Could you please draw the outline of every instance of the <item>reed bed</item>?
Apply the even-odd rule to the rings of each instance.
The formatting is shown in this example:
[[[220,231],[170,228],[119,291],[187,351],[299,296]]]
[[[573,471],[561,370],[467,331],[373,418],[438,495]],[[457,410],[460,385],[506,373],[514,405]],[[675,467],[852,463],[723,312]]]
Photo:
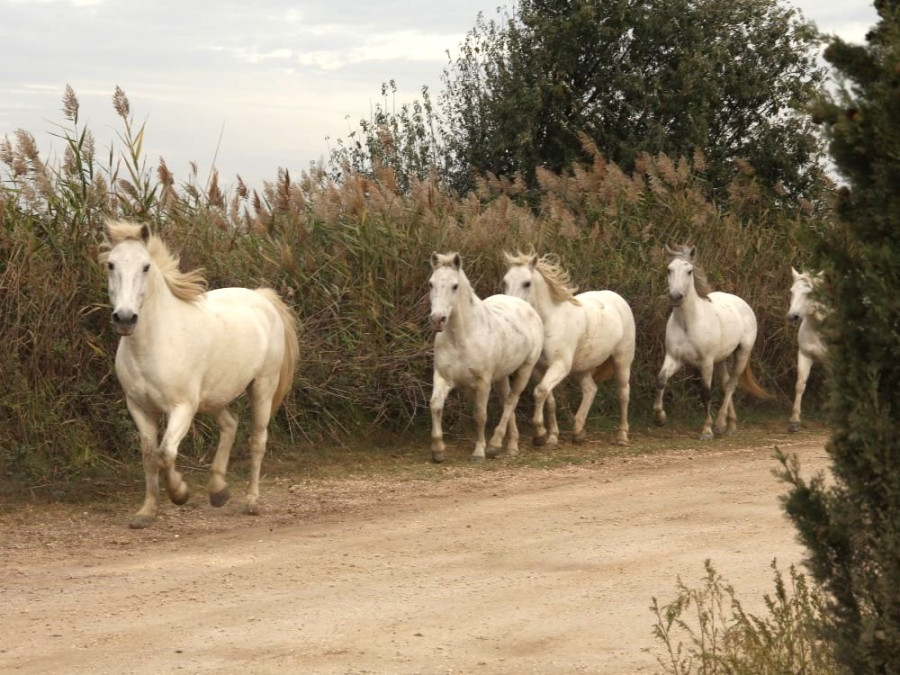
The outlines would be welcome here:
[[[109,327],[104,272],[96,262],[104,217],[127,217],[151,223],[189,268],[204,267],[211,287],[268,285],[281,292],[302,320],[301,361],[295,387],[273,428],[274,451],[296,452],[306,443],[343,440],[373,430],[414,431],[428,427],[432,336],[427,325],[430,252],[458,250],[479,295],[499,293],[504,251],[557,252],[581,290],[608,288],[619,292],[633,307],[639,335],[632,387],[632,416],[649,418],[655,374],[662,361],[666,317],[665,244],[693,243],[714,287],[743,296],[756,310],[761,331],[752,361],[760,383],[780,396],[785,415],[794,375],[795,337],[785,323],[791,264],[800,268],[806,256],[797,242],[805,229],[821,227],[827,215],[821,207],[759,188],[750,169],[740,166],[728,194],[712,194],[703,179],[703,158],[644,157],[630,176],[593,150],[593,161],[560,174],[538,171],[539,190],[527,190],[520,179],[482,176],[474,193],[459,196],[445,189],[439,175],[400,181],[389,167],[376,167],[368,176],[346,170],[338,181],[322,166],[293,177],[283,170],[256,191],[237,177],[234,188],[223,189],[215,172],[203,181],[195,168],[184,180],[173,176],[163,160],[151,168],[142,152],[144,128],[135,125],[125,94],[117,89],[114,104],[124,127],[107,158],[98,158],[92,133],[79,125],[77,97],[67,88],[60,132],[67,149],[56,166],[42,160],[33,137],[24,130],[0,142],[0,334],[4,347],[0,359],[0,477],[30,487],[50,486],[135,459],[135,434],[112,369],[116,339]],[[684,375],[670,384],[670,408],[697,408],[696,389]],[[183,448],[203,459],[210,450],[210,427],[200,424]],[[614,411],[614,394],[602,386],[594,416]],[[450,429],[465,417],[464,407],[450,401],[447,416]],[[560,412],[564,417],[571,410],[563,387]]]

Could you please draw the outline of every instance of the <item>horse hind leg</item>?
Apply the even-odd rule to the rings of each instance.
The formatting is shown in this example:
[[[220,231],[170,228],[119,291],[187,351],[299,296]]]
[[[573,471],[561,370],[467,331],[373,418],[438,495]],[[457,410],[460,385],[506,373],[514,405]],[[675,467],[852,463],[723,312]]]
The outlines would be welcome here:
[[[224,407],[214,415],[219,428],[219,438],[216,453],[211,468],[210,476],[207,487],[210,504],[214,507],[220,507],[225,505],[230,497],[227,483],[225,478],[232,448],[234,443],[237,427],[237,419],[227,407]]]
[[[733,397],[740,375],[747,366],[749,359],[749,352],[738,349],[735,353],[733,363],[724,361],[721,367],[720,378],[723,391],[723,400],[718,413],[714,429],[716,435],[723,435],[737,432],[737,417]]]
[[[626,446],[630,443],[628,435],[629,431],[628,414],[630,398],[630,382],[631,360],[626,363],[615,363],[615,373],[617,389],[617,394],[620,406],[620,423],[616,438],[615,444],[621,446]]]
[[[510,453],[515,455],[518,451],[518,431],[514,414],[505,419],[507,401],[509,397],[511,388],[508,376],[495,381],[494,386],[503,407],[503,415],[494,432],[485,452],[486,457],[493,459],[499,458],[503,454],[503,450],[502,446],[504,438],[509,435],[511,439],[514,434],[515,439],[510,441],[515,445],[514,451]]]
[[[250,388],[249,393],[251,408],[251,420],[250,447],[251,469],[246,503],[243,511],[245,515],[259,515],[259,481],[263,457],[265,456],[268,431],[268,425],[273,412],[272,408],[273,398],[277,389],[278,379],[274,378],[256,378]]]

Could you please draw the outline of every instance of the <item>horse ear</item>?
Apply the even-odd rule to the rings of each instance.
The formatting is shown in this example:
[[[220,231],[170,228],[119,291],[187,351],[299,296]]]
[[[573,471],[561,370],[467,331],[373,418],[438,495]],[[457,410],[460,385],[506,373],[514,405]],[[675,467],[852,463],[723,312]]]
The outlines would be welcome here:
[[[433,269],[437,267],[438,265],[438,256],[437,252],[432,252],[430,260]]]
[[[689,259],[693,260],[696,254],[696,247],[694,244],[692,247],[691,245],[689,252],[688,251]]]
[[[149,241],[150,235],[150,230],[147,224],[143,224],[140,231],[140,235],[142,240],[145,244]]]
[[[800,277],[802,276],[792,265],[791,269],[792,275],[793,280],[795,281]]]
[[[531,255],[529,262],[529,269],[534,270],[538,261],[538,255],[535,253]]]
[[[670,248],[668,244],[665,245],[665,250],[666,254],[670,257],[674,257],[677,255],[677,251],[673,250],[674,249]]]
[[[462,265],[460,256],[457,252],[454,256],[453,261],[453,265],[456,270],[460,270]]]

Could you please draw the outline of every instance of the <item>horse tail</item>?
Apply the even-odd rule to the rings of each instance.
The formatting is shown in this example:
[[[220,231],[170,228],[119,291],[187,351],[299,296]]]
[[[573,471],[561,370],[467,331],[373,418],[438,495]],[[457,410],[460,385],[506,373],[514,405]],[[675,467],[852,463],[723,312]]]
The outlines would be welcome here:
[[[775,397],[763,388],[756,380],[749,361],[739,377],[738,386],[744,390],[761,399],[771,399]]]
[[[598,383],[602,382],[612,377],[615,370],[615,366],[612,357],[609,357],[594,370],[593,377],[594,381]]]
[[[280,316],[284,330],[284,356],[281,363],[279,382],[272,400],[272,413],[277,409],[292,386],[297,364],[299,360],[299,348],[298,327],[299,321],[296,315],[284,302],[275,291],[269,288],[261,288],[256,290],[272,303]]]

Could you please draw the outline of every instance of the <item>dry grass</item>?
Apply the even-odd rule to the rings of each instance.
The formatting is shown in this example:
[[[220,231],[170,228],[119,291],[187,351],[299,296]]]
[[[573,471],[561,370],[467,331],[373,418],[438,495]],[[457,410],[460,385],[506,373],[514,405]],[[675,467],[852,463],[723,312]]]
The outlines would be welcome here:
[[[233,285],[272,287],[293,305],[304,325],[299,373],[272,432],[275,447],[328,439],[337,442],[374,428],[395,432],[428,426],[427,403],[431,387],[431,340],[426,320],[428,263],[432,251],[460,250],[476,291],[483,296],[498,292],[505,269],[503,251],[528,250],[556,254],[580,290],[611,288],[631,302],[639,332],[632,391],[633,413],[638,419],[649,409],[653,378],[663,358],[666,244],[693,243],[714,287],[743,296],[757,310],[761,338],[752,359],[761,384],[787,398],[794,372],[794,337],[784,324],[792,264],[801,268],[806,258],[796,244],[796,233],[821,221],[805,207],[759,191],[752,176],[738,171],[729,195],[712,195],[697,174],[704,160],[644,156],[633,175],[626,175],[595,152],[592,162],[560,175],[539,171],[540,193],[527,195],[520,179],[483,176],[475,193],[461,196],[447,191],[436,174],[402,187],[390,167],[377,167],[373,175],[346,173],[338,181],[321,167],[293,177],[283,170],[257,192],[239,180],[233,194],[224,193],[215,172],[204,182],[195,169],[180,183],[164,163],[148,168],[142,149],[144,129],[134,125],[125,93],[117,89],[114,103],[123,125],[118,151],[105,166],[95,157],[92,134],[79,126],[77,98],[67,90],[60,134],[68,149],[59,167],[42,162],[32,136],[22,130],[0,145],[0,285],[0,335],[6,347],[0,359],[0,374],[6,386],[0,397],[0,476],[30,485],[62,479],[134,457],[134,434],[111,370],[116,340],[108,328],[104,274],[96,261],[105,217],[150,221],[187,270],[202,267],[211,288]],[[675,379],[669,389],[676,407],[692,410],[697,394],[686,378]],[[202,423],[182,449],[189,454],[209,445],[210,427]],[[451,434],[465,413],[453,398],[446,414]],[[569,414],[565,387],[559,411]]]

